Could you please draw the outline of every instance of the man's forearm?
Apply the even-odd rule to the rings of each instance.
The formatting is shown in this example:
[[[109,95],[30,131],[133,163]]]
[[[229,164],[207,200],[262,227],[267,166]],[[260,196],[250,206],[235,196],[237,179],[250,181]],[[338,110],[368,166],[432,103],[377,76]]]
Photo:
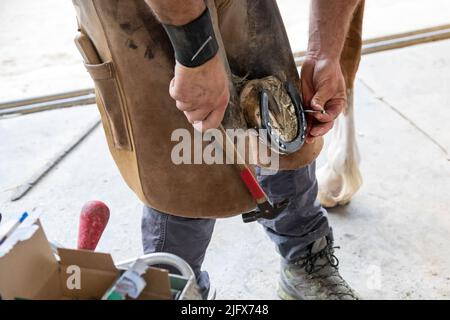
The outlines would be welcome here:
[[[311,0],[311,7],[309,33],[308,55],[318,58],[335,59],[339,59],[345,40],[346,35],[354,12],[360,0]]]
[[[184,25],[192,21],[201,15],[206,8],[205,4],[203,0],[145,0],[152,10],[159,21],[165,24],[178,25]]]

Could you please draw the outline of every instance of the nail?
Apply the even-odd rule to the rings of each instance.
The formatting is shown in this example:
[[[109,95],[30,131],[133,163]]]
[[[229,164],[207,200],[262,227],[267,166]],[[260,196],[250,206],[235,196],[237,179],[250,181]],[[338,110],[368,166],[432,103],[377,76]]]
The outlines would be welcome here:
[[[326,112],[323,108],[322,110],[304,110],[305,113],[315,113],[326,114]]]

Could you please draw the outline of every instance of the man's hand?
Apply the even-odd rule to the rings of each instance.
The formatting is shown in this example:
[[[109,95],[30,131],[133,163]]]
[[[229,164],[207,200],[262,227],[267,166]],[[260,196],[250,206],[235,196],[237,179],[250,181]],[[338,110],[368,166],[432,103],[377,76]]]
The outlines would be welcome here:
[[[195,68],[188,68],[177,62],[175,67],[174,74],[175,75],[170,84],[169,92],[171,97],[176,101],[176,105],[179,110],[183,111],[189,122],[199,131],[205,131],[211,128],[216,128],[220,125],[230,98],[229,84],[229,80],[224,63],[218,52],[214,57],[205,63]],[[204,11],[206,7],[204,0],[145,0],[161,23],[179,26],[184,25],[198,18]]]
[[[204,132],[208,129],[217,128],[220,124],[222,120],[230,98],[228,77],[223,63],[219,53],[216,56],[201,66],[194,68],[187,68],[177,62],[175,69],[175,76],[170,84],[170,96],[176,101],[176,105],[179,110],[183,111],[189,122],[193,125],[196,130]]]
[[[346,91],[344,79],[339,62],[352,16],[361,0],[311,0],[311,7],[309,33],[308,52],[301,70],[303,99],[306,106],[314,110],[325,110],[327,114],[315,113],[310,118],[311,122],[310,129],[306,142],[310,143],[314,142],[315,138],[323,135],[332,128],[334,121],[346,105]]]
[[[325,110],[327,114],[317,113],[313,113],[311,116],[308,135],[306,139],[306,143],[313,143],[317,137],[325,135],[333,126],[335,120],[346,105],[346,96],[345,83],[338,59],[329,59],[323,58],[307,57],[304,62],[301,71],[302,92],[304,104],[313,110]]]

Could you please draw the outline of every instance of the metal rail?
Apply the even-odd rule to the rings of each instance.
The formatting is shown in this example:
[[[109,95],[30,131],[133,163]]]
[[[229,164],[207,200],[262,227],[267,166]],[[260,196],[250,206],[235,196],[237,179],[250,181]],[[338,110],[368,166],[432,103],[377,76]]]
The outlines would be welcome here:
[[[26,114],[50,110],[73,107],[74,106],[90,105],[95,103],[95,94],[94,89],[83,89],[85,90],[73,91],[52,95],[36,97],[28,99],[11,101],[0,104],[0,117],[5,116],[21,114]]]
[[[19,200],[23,197],[37,184],[59,163],[74,149],[92,133],[100,124],[100,120],[98,117],[91,122],[75,137],[60,150],[46,163],[29,177],[28,179],[21,184],[15,187],[12,192],[11,201],[15,201]]]
[[[421,29],[408,32],[396,34],[364,40],[362,46],[362,55],[370,54],[385,51],[402,48],[435,41],[450,39],[450,26],[449,24],[429,28]],[[298,67],[302,65],[306,52],[307,51],[299,51],[294,53],[295,62]]]

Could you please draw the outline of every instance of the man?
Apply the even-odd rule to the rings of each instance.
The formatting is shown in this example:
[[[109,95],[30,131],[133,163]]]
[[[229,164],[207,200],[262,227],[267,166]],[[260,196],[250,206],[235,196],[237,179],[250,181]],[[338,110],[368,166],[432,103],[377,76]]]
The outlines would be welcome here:
[[[234,173],[220,166],[218,176],[212,173],[215,167],[169,167],[163,158],[168,149],[161,149],[165,141],[147,146],[153,134],[166,139],[170,131],[187,121],[198,131],[205,131],[219,126],[233,106],[230,84],[230,71],[241,76],[260,76],[260,69],[292,80],[298,77],[281,20],[274,0],[253,1],[233,0],[144,0],[160,23],[154,23],[139,1],[75,1],[82,30],[92,39],[103,65],[94,66],[88,63],[87,67],[94,79],[101,98],[99,106],[111,151],[126,181],[145,203],[142,225],[143,245],[146,253],[163,251],[173,253],[183,258],[192,266],[204,297],[208,295],[210,286],[208,274],[200,269],[214,229],[215,220],[210,217],[231,215],[244,212],[245,206],[239,197],[246,190],[237,182],[229,182]],[[281,276],[278,293],[282,299],[358,299],[357,295],[342,278],[338,271],[338,261],[334,255],[332,233],[325,211],[317,201],[317,185],[314,162],[305,167],[294,170],[280,171],[273,175],[265,175],[257,168],[258,180],[271,200],[289,199],[289,206],[274,220],[259,219],[281,255]],[[360,42],[348,53],[349,28],[356,11],[362,14],[362,3],[358,0],[312,0],[308,49],[301,76],[301,91],[304,105],[314,110],[326,110],[314,114],[304,148],[314,144],[332,128],[334,121],[346,104],[346,86],[351,85],[359,60]],[[113,75],[113,66],[118,80],[119,94],[134,86],[148,83],[151,93],[138,99],[143,90],[134,91],[134,96],[125,98],[128,112],[124,112],[124,120],[114,122],[118,115],[110,107],[115,103],[107,101],[111,90],[104,81]],[[140,61],[143,52],[151,69],[147,75]],[[170,105],[174,101],[184,117],[183,121]],[[123,169],[133,161],[137,162],[137,168]],[[145,115],[152,106],[161,108],[149,115]],[[344,79],[341,66],[347,64],[345,71],[349,72]],[[98,72],[106,63],[109,67],[105,72]],[[122,144],[116,137],[125,134]],[[172,48],[166,48],[168,35]],[[173,101],[167,100],[167,89]],[[177,64],[171,64],[174,54]],[[185,174],[190,170],[199,170],[194,173]],[[110,67],[108,59],[116,63]],[[141,152],[152,147],[152,152]],[[220,216],[213,214],[221,210]]]

